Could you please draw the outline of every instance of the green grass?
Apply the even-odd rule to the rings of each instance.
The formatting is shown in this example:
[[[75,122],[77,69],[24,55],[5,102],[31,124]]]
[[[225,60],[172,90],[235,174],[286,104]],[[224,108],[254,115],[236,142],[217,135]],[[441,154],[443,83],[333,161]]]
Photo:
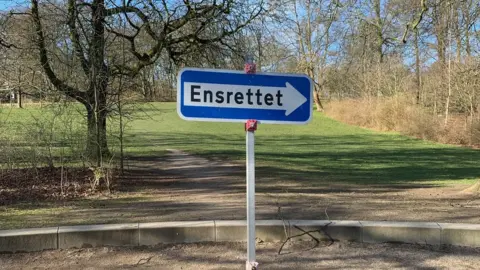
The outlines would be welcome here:
[[[297,181],[308,181],[314,184],[336,183],[375,184],[423,184],[448,185],[458,183],[466,184],[471,183],[480,176],[480,151],[460,147],[428,142],[391,133],[381,133],[341,123],[316,112],[310,124],[301,126],[291,125],[260,125],[256,134],[256,156],[258,175]],[[182,120],[177,116],[174,103],[156,103],[149,111],[150,118],[138,119],[131,123],[131,127],[127,135],[127,152],[133,155],[160,155],[168,148],[179,149],[210,158],[217,158],[241,161],[245,160],[245,135],[242,124],[234,123],[221,123],[191,122]]]
[[[0,229],[28,228],[29,227],[42,227],[55,226],[52,224],[52,220],[58,221],[58,216],[67,213],[71,210],[69,207],[60,207],[49,203],[42,205],[20,205],[13,207],[0,207]]]
[[[0,107],[0,169],[12,167],[19,168],[24,167],[28,167],[35,163],[39,166],[43,166],[47,165],[49,160],[53,159],[57,166],[61,161],[68,166],[77,166],[83,163],[81,159],[85,149],[86,130],[85,111],[84,107],[77,103],[61,103],[53,104],[33,105],[26,104],[24,109],[20,109],[13,107]],[[109,119],[108,139],[112,149],[114,152],[118,150],[118,123],[117,119]]]
[[[256,147],[257,175],[267,177],[296,181],[307,181],[311,184],[339,183],[344,184],[423,184],[448,185],[458,183],[466,184],[471,183],[480,176],[480,151],[461,147],[444,145],[415,139],[392,133],[381,133],[340,123],[316,112],[311,123],[307,125],[260,125],[256,135]],[[174,103],[152,103],[138,105],[126,131],[126,154],[135,156],[162,155],[170,148],[182,150],[209,158],[226,159],[241,162],[245,160],[245,134],[241,123],[223,123],[191,122],[182,120],[177,116]],[[10,138],[21,138],[17,143],[41,143],[25,131],[30,124],[41,122],[36,119],[48,120],[60,109],[52,107],[46,109],[37,107],[24,109],[2,109],[0,119],[7,119],[10,128],[1,131]],[[65,120],[73,122],[71,126],[80,137],[85,133],[85,126],[82,120],[81,109],[77,105],[63,111],[66,116],[55,121],[54,136],[57,143],[54,148],[54,154],[58,155],[61,146],[59,133],[64,131]],[[118,149],[116,120],[111,121],[110,144],[114,152]]]
[[[134,202],[151,202],[152,197],[143,197],[142,195],[133,193],[120,193],[107,197],[93,197],[80,200],[65,202],[44,202],[38,203],[28,202],[5,206],[0,206],[0,230],[5,229],[25,228],[34,227],[45,227],[63,225],[98,224],[119,223],[124,223],[130,219],[138,218],[139,217],[118,213],[114,211],[105,211],[101,214],[93,215],[87,210],[111,208],[117,209]]]

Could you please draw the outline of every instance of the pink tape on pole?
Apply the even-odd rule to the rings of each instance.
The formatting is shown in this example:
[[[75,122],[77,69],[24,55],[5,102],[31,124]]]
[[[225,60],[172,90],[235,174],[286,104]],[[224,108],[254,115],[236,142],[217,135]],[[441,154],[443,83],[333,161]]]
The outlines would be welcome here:
[[[253,61],[252,59],[247,59],[244,68],[245,73],[250,74],[255,74],[256,72],[256,65]],[[247,120],[245,124],[245,131],[251,132],[255,132],[257,128],[258,121],[256,120]]]
[[[245,63],[244,70],[247,74],[255,74],[256,72],[256,64],[254,63]]]
[[[252,132],[256,131],[257,130],[257,126],[258,122],[257,120],[247,120],[245,124],[245,131]]]

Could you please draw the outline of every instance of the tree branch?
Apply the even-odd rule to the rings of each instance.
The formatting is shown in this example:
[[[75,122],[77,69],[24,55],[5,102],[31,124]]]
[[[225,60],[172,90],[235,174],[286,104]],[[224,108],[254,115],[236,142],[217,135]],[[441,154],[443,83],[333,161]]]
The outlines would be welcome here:
[[[77,16],[77,12],[75,4],[76,0],[68,0],[68,23],[70,35],[70,38],[72,42],[76,56],[79,58],[82,68],[86,76],[89,76],[90,70],[89,66],[90,64],[88,60],[85,56],[80,40],[80,36],[77,29],[76,24]]]
[[[150,24],[149,17],[146,15],[139,9],[137,7],[124,5],[125,6],[120,6],[112,8],[106,10],[106,15],[107,17],[120,14],[123,13],[127,18],[127,20],[130,20],[127,15],[130,13],[134,13],[143,21],[145,29],[148,35],[155,39],[158,37],[152,29]]]
[[[83,104],[86,104],[86,94],[68,85],[57,77],[52,68],[49,61],[48,57],[45,43],[45,39],[41,22],[38,7],[38,0],[31,0],[31,7],[32,17],[37,37],[36,40],[36,45],[38,46],[39,52],[40,62],[44,71],[47,76],[49,80],[58,90],[62,92],[69,97],[73,98]]]
[[[210,5],[199,3],[195,3],[185,0],[186,11],[183,15],[174,19],[171,19],[178,7],[169,13],[167,17],[162,21],[163,26],[160,33],[154,36],[149,34],[156,42],[150,50],[144,53],[136,51],[134,46],[130,46],[130,51],[139,61],[133,65],[123,64],[114,66],[116,73],[125,75],[134,76],[144,67],[154,63],[164,48],[172,59],[179,55],[186,54],[197,46],[204,46],[215,43],[218,43],[224,39],[237,33],[260,15],[263,10],[263,5],[251,11],[246,20],[233,26],[228,25],[215,33],[207,35],[212,37],[203,37],[208,28],[208,24],[221,24],[216,18],[230,14],[231,5],[232,1],[222,1],[219,5],[215,2]],[[111,16],[122,13],[135,13],[145,23],[146,27],[150,27],[150,23],[149,19],[142,11],[135,7],[125,5],[122,7],[116,7],[108,10],[107,14]],[[134,41],[135,36],[126,36],[121,33],[117,33],[117,35],[128,40],[131,45]],[[194,28],[189,28],[187,33],[182,33],[177,36],[175,32],[179,31],[187,26]],[[165,13],[168,10],[165,1],[164,5]]]
[[[421,4],[422,8],[420,12],[416,21],[415,20],[411,26],[410,24],[410,23],[407,24],[403,35],[402,38],[402,42],[405,43],[407,42],[408,32],[409,34],[410,27],[413,29],[411,30],[416,30],[418,26],[423,19],[424,14],[428,11],[427,1],[425,0],[421,0]]]

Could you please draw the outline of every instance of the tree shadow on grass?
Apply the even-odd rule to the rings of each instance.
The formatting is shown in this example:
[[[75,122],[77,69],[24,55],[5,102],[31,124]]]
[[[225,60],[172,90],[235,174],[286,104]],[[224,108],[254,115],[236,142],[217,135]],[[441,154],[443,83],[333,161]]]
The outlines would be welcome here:
[[[285,180],[312,185],[329,183],[334,184],[361,184],[376,185],[399,184],[408,185],[445,180],[450,181],[479,178],[480,174],[480,151],[459,147],[449,147],[444,145],[427,143],[419,140],[406,137],[377,134],[328,136],[316,135],[284,135],[258,136],[256,142],[257,175],[262,178]],[[141,147],[141,141],[166,147],[185,150],[190,153],[214,160],[231,160],[240,161],[245,159],[244,136],[230,136],[196,133],[173,133],[159,134],[145,133],[137,136],[136,142],[130,142],[128,146]],[[144,156],[149,156],[153,152],[143,152]]]

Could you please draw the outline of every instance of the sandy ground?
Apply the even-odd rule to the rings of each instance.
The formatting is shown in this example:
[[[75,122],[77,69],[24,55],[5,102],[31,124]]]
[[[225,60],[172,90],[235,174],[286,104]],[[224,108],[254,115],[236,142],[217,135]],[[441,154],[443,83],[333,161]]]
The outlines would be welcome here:
[[[322,243],[317,248],[312,241],[289,244],[282,250],[282,254],[278,254],[280,243],[258,244],[257,251],[257,260],[260,264],[260,269],[478,269],[480,264],[480,249],[474,249],[453,247],[443,248],[427,246],[384,244],[380,245],[336,242],[328,247]],[[0,254],[0,269],[180,269],[184,270],[189,269],[199,270],[208,269],[245,269],[245,259],[246,247],[244,243],[207,244],[169,245],[164,245],[152,247],[126,248],[116,248],[110,247],[86,249],[61,250],[19,254]]]

